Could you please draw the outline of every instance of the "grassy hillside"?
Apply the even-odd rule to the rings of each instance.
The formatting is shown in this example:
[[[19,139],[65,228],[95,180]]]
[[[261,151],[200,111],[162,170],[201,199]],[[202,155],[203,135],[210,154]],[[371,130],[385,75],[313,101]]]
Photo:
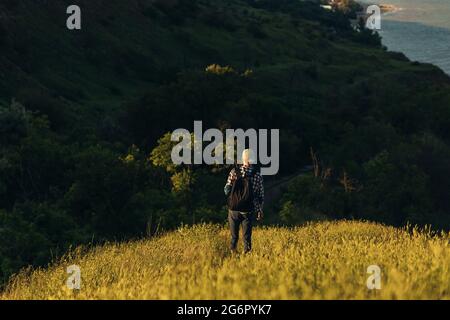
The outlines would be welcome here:
[[[316,160],[316,175],[305,175],[295,179],[266,212],[266,223],[293,225],[318,218],[371,220],[400,227],[408,222],[420,225],[431,224],[435,230],[450,229],[450,77],[433,65],[411,62],[401,53],[388,52],[381,44],[379,36],[367,30],[353,30],[345,13],[321,9],[318,1],[278,0],[61,0],[57,1],[3,0],[0,6],[0,288],[16,272],[26,266],[45,266],[53,257],[60,257],[71,247],[92,242],[119,241],[151,236],[160,231],[174,230],[181,225],[200,223],[222,223],[225,216],[223,187],[229,167],[193,166],[165,166],[149,157],[154,152],[167,161],[169,146],[162,137],[177,128],[191,129],[194,120],[202,120],[205,128],[280,128],[280,173],[271,181],[297,174],[299,169],[311,164],[311,149]],[[75,3],[82,9],[82,31],[69,31],[66,27],[66,6]],[[210,64],[219,64],[230,72],[205,71]]]
[[[450,299],[450,234],[433,235],[428,232],[400,229],[366,222],[325,222],[294,228],[258,228],[254,235],[254,251],[248,255],[231,256],[227,248],[228,232],[219,225],[201,225],[181,229],[151,240],[107,245],[95,248],[84,254],[74,253],[46,269],[40,269],[30,273],[23,272],[14,278],[4,293],[0,295],[0,299]],[[65,287],[66,267],[75,263],[81,267],[82,286],[80,292],[73,292]],[[378,265],[382,272],[381,289],[371,291],[366,288],[367,268],[371,265]]]

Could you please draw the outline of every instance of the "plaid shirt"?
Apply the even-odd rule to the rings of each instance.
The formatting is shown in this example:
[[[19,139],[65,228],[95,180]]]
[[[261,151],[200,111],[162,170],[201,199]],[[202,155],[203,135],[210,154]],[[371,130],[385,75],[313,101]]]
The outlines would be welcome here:
[[[263,178],[259,172],[255,172],[251,178],[252,189],[253,193],[254,211],[257,213],[262,212],[264,203],[264,195]],[[228,196],[231,192],[232,186],[237,177],[237,173],[234,167],[230,172],[228,176],[227,182],[224,189],[226,195]],[[253,166],[248,167],[240,166],[240,174],[244,177],[252,174],[255,169]]]

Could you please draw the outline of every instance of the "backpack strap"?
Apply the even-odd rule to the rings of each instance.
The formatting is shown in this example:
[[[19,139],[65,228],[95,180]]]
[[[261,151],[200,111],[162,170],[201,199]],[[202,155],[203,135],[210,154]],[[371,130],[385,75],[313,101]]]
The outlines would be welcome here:
[[[235,172],[236,176],[237,179],[239,176],[242,177],[241,167],[237,164],[235,164],[234,167]]]

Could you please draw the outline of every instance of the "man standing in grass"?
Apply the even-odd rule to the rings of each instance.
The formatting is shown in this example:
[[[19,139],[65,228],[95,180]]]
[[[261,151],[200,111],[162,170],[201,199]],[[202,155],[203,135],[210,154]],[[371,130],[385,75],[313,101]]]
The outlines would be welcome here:
[[[256,168],[252,150],[247,148],[242,155],[242,165],[232,169],[229,175],[224,189],[225,193],[228,197],[228,218],[231,234],[231,248],[232,252],[236,252],[237,242],[238,244],[240,224],[242,224],[244,243],[244,252],[247,253],[251,251],[251,246],[252,228],[255,218],[258,220],[263,220],[263,211],[264,195],[263,178]]]

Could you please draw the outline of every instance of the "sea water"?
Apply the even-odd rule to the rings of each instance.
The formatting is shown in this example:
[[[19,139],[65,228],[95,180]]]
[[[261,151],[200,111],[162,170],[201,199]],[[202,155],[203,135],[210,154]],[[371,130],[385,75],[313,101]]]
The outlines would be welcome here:
[[[391,4],[396,6],[397,10],[382,15],[380,35],[383,37],[382,43],[391,51],[398,51],[402,52],[409,58],[414,61],[426,62],[434,64],[438,66],[448,74],[450,74],[450,0],[388,0],[384,1],[376,0],[363,0],[360,2],[372,4]]]

